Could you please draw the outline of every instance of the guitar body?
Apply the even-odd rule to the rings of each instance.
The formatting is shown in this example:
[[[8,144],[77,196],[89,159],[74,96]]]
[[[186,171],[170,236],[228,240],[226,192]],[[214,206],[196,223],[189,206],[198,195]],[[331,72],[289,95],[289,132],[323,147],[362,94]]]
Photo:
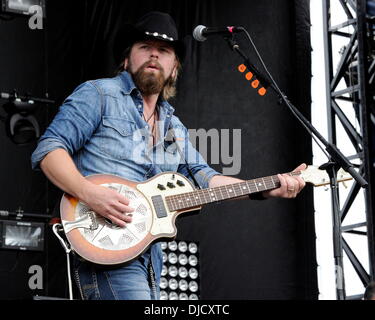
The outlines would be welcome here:
[[[175,223],[176,217],[183,212],[199,210],[201,206],[180,210],[171,211],[165,201],[165,197],[193,191],[196,189],[187,178],[177,173],[167,172],[155,176],[149,180],[141,183],[127,180],[117,176],[100,174],[85,177],[92,182],[115,190],[130,200],[129,206],[135,209],[132,213],[133,217],[132,222],[122,229],[108,220],[92,211],[88,206],[77,199],[67,194],[63,195],[60,205],[60,211],[63,228],[67,238],[73,250],[86,260],[99,264],[109,265],[127,262],[137,257],[147,249],[151,243],[161,238],[171,238],[175,237],[177,230]]]

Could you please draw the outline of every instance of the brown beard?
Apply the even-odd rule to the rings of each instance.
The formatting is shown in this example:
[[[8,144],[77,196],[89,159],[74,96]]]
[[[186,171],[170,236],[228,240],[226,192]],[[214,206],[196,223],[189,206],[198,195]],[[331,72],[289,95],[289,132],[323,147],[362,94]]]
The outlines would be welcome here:
[[[163,68],[161,66],[158,62],[148,61],[141,66],[136,72],[131,72],[131,65],[129,61],[128,69],[131,73],[135,84],[142,94],[146,96],[155,94],[159,94],[163,89],[166,83],[166,81]],[[155,64],[160,72],[156,73],[146,72],[145,70],[151,63]]]

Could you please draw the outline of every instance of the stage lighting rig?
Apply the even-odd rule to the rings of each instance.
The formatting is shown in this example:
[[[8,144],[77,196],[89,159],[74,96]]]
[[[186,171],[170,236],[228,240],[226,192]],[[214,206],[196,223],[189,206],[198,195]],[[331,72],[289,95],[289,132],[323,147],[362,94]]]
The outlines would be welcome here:
[[[36,98],[28,96],[21,96],[15,91],[12,93],[0,93],[0,99],[7,100],[3,107],[7,114],[5,121],[6,132],[9,138],[17,145],[25,145],[37,140],[40,136],[40,128],[37,120],[34,115],[36,108],[41,104],[46,104],[55,103],[52,100]]]
[[[161,242],[161,246],[163,255],[163,265],[160,283],[160,300],[198,300],[200,297],[199,255],[198,248],[198,243],[194,242],[189,242],[182,240],[174,240],[167,242]]]
[[[43,15],[44,18],[45,16],[45,0],[1,0],[2,4],[1,9],[2,7],[2,12],[25,15],[31,15],[35,13],[30,11],[30,7],[34,6],[38,6],[42,9]]]

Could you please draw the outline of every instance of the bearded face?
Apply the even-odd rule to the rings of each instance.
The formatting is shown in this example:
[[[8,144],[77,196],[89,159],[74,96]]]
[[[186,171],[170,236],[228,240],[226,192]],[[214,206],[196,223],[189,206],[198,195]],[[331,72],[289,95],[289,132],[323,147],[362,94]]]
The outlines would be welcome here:
[[[132,65],[130,60],[129,63],[129,68],[128,72],[132,73],[133,80],[135,84],[142,94],[146,96],[158,94],[162,91],[165,85],[166,81],[163,68],[157,61],[152,61],[150,60],[145,63],[134,72],[132,69]]]
[[[131,74],[134,82],[143,95],[147,96],[152,95],[159,94],[163,91],[165,87],[175,83],[175,79],[177,74],[177,61],[174,49],[172,46],[164,41],[156,40],[145,40],[134,44],[130,52],[129,56],[125,61],[125,70]]]

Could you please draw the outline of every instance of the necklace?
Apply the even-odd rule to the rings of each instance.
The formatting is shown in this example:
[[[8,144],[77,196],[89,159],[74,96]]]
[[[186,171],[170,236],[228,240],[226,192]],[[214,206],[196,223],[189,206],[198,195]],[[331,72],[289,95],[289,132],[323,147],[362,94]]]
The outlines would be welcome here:
[[[153,124],[151,125],[150,123],[151,128],[150,132],[152,137],[152,145],[156,144],[155,143],[156,137],[156,120],[157,108],[155,108],[153,112],[147,120],[144,113],[143,112],[143,117],[147,124],[153,116],[155,116],[153,120]]]
[[[145,120],[147,124],[154,115],[156,111],[156,107],[153,112],[147,120],[144,113],[143,114],[144,120]]]

